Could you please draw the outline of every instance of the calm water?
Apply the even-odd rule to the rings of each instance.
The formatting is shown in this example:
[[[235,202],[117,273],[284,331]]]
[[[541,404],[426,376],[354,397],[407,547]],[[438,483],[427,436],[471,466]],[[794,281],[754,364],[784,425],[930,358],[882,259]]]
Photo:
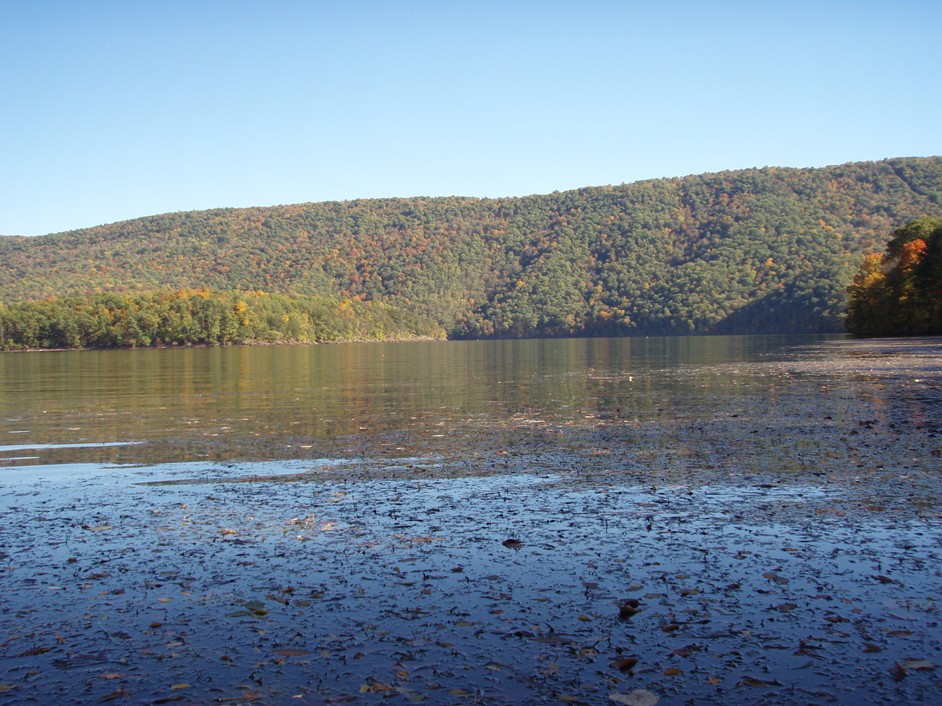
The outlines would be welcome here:
[[[510,423],[528,418],[563,423],[616,415],[641,418],[670,413],[708,397],[734,398],[748,394],[764,394],[777,385],[764,370],[748,378],[730,368],[739,363],[782,361],[810,354],[801,346],[841,339],[786,337],[684,337],[678,338],[555,340],[256,347],[30,353],[0,355],[0,456],[8,466],[77,462],[153,463],[174,461],[309,458],[332,453],[354,436],[384,435],[419,451],[427,447],[461,453],[457,429],[474,445],[478,434],[493,434],[503,421]]]
[[[942,339],[854,341],[842,337],[713,337],[0,354],[0,694],[5,703],[513,704],[606,703],[841,704],[942,703],[942,478]]]

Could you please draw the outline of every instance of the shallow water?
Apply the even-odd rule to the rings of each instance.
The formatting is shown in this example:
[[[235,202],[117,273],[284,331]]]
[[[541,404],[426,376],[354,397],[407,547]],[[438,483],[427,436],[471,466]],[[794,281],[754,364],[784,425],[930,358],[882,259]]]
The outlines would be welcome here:
[[[942,701],[942,629],[940,625],[942,341],[723,338],[633,341],[546,341],[358,347],[123,352],[0,357],[6,456],[29,456],[0,468],[0,656],[0,692],[7,701],[154,703],[620,703],[869,703]],[[34,400],[22,371],[35,367]]]

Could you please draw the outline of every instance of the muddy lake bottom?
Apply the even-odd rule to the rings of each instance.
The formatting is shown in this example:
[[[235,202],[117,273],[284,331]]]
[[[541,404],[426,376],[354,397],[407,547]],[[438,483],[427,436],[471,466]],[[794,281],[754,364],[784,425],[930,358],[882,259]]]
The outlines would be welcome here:
[[[257,446],[237,458],[160,463],[127,462],[144,447],[117,447],[109,463],[88,448],[62,448],[51,463],[0,468],[0,701],[6,704],[48,703],[185,704],[311,704],[344,703],[825,704],[942,703],[942,480],[942,380],[935,348],[916,365],[901,371],[899,359],[866,373],[763,365],[761,389],[734,398],[711,395],[712,381],[736,373],[725,366],[674,407],[656,406],[635,417],[616,409],[523,410],[512,415],[420,420],[408,429],[278,441],[293,444],[294,459],[278,458],[278,448]]]

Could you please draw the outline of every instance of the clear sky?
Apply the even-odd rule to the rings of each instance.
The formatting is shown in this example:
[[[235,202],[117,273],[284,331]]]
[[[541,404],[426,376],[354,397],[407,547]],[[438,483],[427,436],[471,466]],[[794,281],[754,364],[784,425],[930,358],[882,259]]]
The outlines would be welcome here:
[[[271,0],[0,0],[0,234],[38,235],[171,211],[396,196],[511,196],[766,165],[803,167],[942,153],[942,2],[938,0],[764,0],[744,1],[620,0],[347,0],[332,2]]]

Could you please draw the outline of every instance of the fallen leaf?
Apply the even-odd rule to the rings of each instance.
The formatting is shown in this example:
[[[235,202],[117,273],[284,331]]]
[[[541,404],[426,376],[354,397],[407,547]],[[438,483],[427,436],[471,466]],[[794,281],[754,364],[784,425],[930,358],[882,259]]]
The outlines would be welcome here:
[[[765,572],[762,576],[767,579],[775,583],[780,585],[784,585],[790,583],[790,580],[773,572]]]
[[[927,660],[923,659],[906,659],[898,661],[898,665],[905,670],[924,671],[930,671],[935,669],[935,665]]]
[[[611,662],[611,666],[623,672],[630,672],[639,661],[637,657],[624,657],[616,659]]]
[[[253,600],[254,601],[249,601],[243,604],[245,608],[253,614],[257,616],[263,616],[268,614],[267,608],[265,609],[264,605],[261,601]]]
[[[361,693],[387,693],[392,691],[395,689],[392,685],[376,681],[372,681],[360,686],[359,691]]]
[[[112,672],[107,672],[100,675],[100,678],[107,680],[111,680],[123,678],[123,674]]]
[[[628,706],[653,706],[659,702],[659,697],[647,690],[643,689],[637,689],[627,694],[613,693],[608,696],[610,701]]]
[[[189,688],[192,685],[188,683],[176,683],[170,686],[171,690],[181,690]]]
[[[744,676],[737,682],[737,686],[746,686],[758,688],[768,688],[778,686],[782,686],[781,682],[775,679],[771,680],[764,680],[749,676]]]
[[[126,697],[130,696],[130,692],[121,688],[119,688],[114,691],[100,699],[100,702],[103,703],[109,702],[117,699]]]
[[[406,687],[396,687],[395,690],[407,700],[412,703],[420,703],[426,700],[426,697],[422,694]]]

